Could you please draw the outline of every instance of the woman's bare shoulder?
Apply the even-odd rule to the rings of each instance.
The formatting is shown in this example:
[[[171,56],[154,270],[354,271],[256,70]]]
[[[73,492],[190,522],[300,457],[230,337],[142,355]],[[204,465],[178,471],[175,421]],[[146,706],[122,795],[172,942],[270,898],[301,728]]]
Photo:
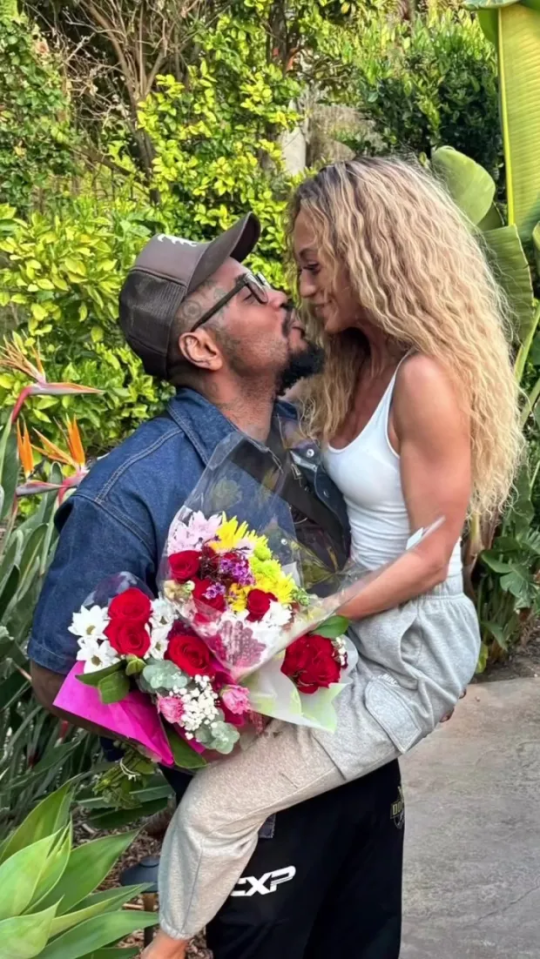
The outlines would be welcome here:
[[[422,401],[429,398],[452,399],[456,402],[456,389],[449,373],[440,361],[435,358],[420,354],[416,354],[406,358],[399,368],[396,380],[396,393],[413,401]]]
[[[448,429],[452,426],[464,425],[464,415],[462,407],[458,400],[456,388],[449,373],[437,359],[424,355],[416,354],[404,360],[398,372],[395,395],[395,421],[399,433],[399,426],[410,425],[412,421],[420,428]]]

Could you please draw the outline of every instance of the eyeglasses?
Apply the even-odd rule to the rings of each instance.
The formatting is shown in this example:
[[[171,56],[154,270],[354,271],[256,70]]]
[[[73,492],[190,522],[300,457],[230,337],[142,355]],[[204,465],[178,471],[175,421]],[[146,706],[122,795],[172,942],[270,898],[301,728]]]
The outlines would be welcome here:
[[[221,309],[238,293],[246,287],[260,304],[268,303],[269,295],[270,285],[261,273],[252,273],[248,272],[240,276],[237,280],[233,288],[223,297],[214,304],[212,308],[205,313],[196,322],[191,328],[191,332],[196,330],[215,315]]]

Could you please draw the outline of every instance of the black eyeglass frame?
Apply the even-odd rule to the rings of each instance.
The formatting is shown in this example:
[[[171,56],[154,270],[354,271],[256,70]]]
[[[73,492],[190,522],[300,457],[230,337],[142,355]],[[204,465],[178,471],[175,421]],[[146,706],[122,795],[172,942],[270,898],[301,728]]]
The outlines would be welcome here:
[[[238,293],[243,289],[247,287],[255,298],[261,305],[268,302],[268,292],[271,287],[262,274],[247,272],[238,278],[233,288],[224,296],[214,304],[212,308],[205,313],[196,322],[192,327],[190,332],[194,332],[201,326],[210,319]]]

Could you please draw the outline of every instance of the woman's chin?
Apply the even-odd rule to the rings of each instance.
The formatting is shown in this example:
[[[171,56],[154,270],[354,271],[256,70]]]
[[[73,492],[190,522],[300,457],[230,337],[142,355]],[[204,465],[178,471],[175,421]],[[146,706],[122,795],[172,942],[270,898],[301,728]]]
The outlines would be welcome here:
[[[336,316],[332,316],[324,319],[324,331],[326,335],[331,336],[338,334],[347,328]]]

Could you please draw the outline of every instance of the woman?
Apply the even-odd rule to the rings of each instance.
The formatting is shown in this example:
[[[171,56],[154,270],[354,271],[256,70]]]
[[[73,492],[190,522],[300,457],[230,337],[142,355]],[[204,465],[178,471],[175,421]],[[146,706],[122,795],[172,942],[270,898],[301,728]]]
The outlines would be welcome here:
[[[490,514],[501,508],[508,494],[521,449],[516,388],[504,332],[503,301],[477,243],[443,189],[417,166],[393,159],[364,159],[331,165],[300,186],[291,205],[290,237],[298,272],[298,285],[310,325],[326,346],[328,358],[324,374],[306,384],[303,400],[306,429],[322,442],[327,469],[345,496],[350,519],[353,557],[369,569],[397,560],[343,611],[353,622],[360,658],[352,683],[337,700],[338,728],[334,735],[276,723],[246,752],[197,775],[179,809],[165,841],[161,869],[162,931],[145,955],[154,959],[182,959],[187,941],[214,915],[234,886],[254,848],[258,829],[269,814],[362,775],[404,752],[429,733],[455,704],[474,671],[479,649],[479,633],[473,606],[463,593],[459,539],[469,510]],[[401,556],[413,531],[426,528],[441,516],[445,521],[410,553]]]

